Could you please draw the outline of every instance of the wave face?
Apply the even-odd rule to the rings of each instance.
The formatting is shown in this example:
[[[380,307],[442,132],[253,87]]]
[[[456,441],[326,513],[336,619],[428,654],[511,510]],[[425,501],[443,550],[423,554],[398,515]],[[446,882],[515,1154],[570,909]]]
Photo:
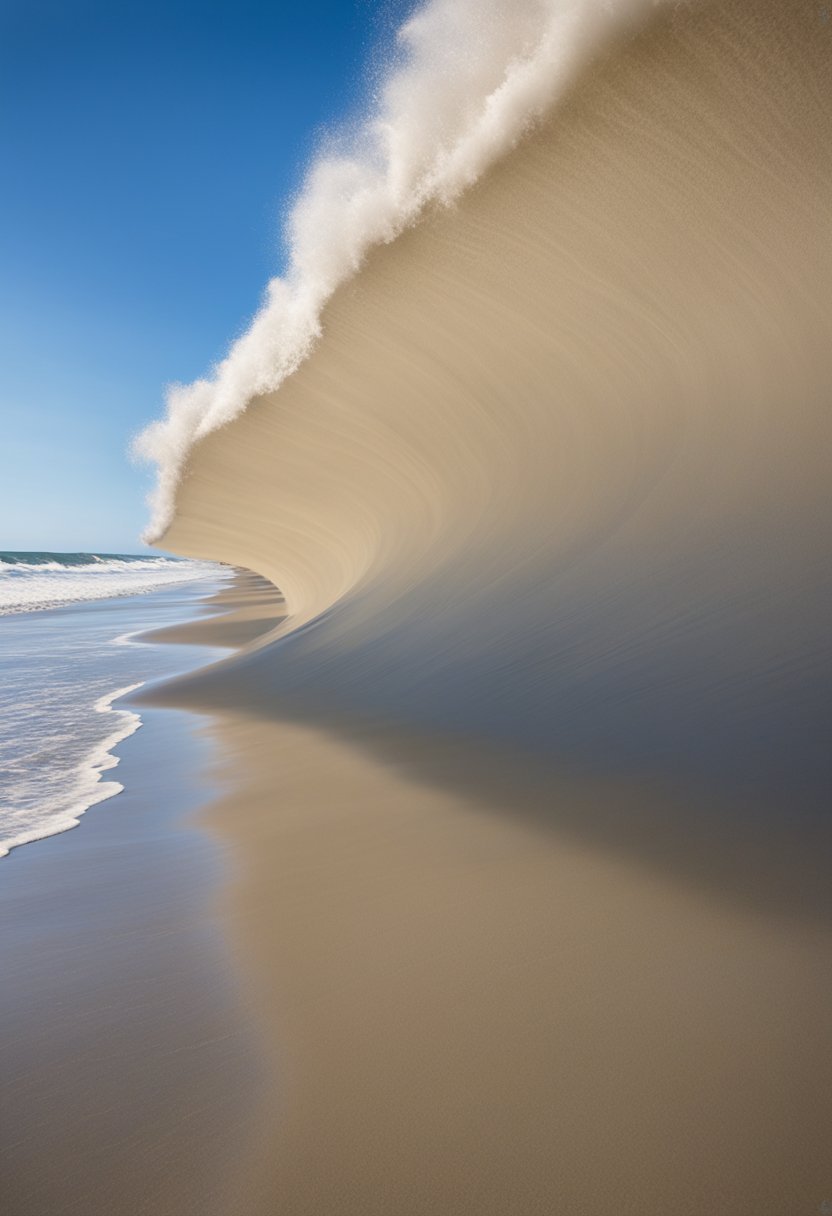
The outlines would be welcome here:
[[[221,430],[203,434],[191,453],[165,543],[176,552],[238,563],[269,577],[284,592],[291,619],[271,642],[226,670],[223,696],[321,703],[529,745],[566,764],[697,781],[709,791],[736,784],[795,802],[829,792],[832,688],[832,573],[829,385],[832,381],[832,80],[828,26],[816,9],[791,0],[727,0],[662,9],[644,29],[619,38],[521,142],[494,163],[453,207],[435,210],[366,257],[361,270],[327,303],[316,348],[277,391],[260,397]]]
[[[433,204],[449,206],[550,109],[590,54],[665,0],[511,0],[429,0],[399,29],[395,55],[373,90],[379,102],[360,123],[330,138],[309,171],[287,224],[288,271],[268,284],[264,302],[251,325],[208,379],[170,389],[165,420],[151,424],[135,441],[134,452],[158,465],[158,485],[152,497],[153,518],[144,539],[158,541],[172,520],[177,485],[194,442],[241,414],[255,396],[275,390],[308,356],[321,333],[321,311],[336,289],[357,272],[370,248],[394,240]]]
[[[150,556],[79,553],[25,552],[0,551],[0,615],[64,606],[75,602],[141,594],[172,585],[215,576],[218,568],[214,564]]]

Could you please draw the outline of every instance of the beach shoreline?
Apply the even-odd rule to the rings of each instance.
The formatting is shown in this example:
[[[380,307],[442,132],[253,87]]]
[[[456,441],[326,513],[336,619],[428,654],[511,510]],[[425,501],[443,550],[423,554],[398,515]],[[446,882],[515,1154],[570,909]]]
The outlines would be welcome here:
[[[228,564],[234,579],[196,605],[184,592],[161,618],[87,604],[109,642],[130,613],[156,627],[120,637],[146,651],[154,676],[121,703],[144,727],[118,745],[120,792],[81,825],[0,860],[5,1071],[14,1113],[0,1160],[8,1216],[798,1216],[832,1205],[831,848],[832,575],[829,387],[832,382],[832,30],[826,10],[799,0],[704,0],[650,5],[650,19],[619,34],[544,103],[519,47],[534,45],[519,25],[501,52],[499,3],[485,32],[496,37],[481,84],[452,77],[452,109],[482,154],[458,166],[460,190],[443,194],[432,171],[457,162],[431,76],[414,93],[414,123],[371,124],[371,161],[315,160],[309,178],[334,189],[336,224],[302,200],[289,223],[290,277],[272,281],[264,309],[212,376],[171,392],[167,414],[139,442],[159,462],[157,542],[183,557]],[[62,700],[40,647],[65,618],[41,613],[8,700],[15,715],[28,692],[77,739],[85,721],[70,678]],[[576,50],[553,31],[543,39],[542,84]],[[36,784],[60,770],[61,734],[54,730]],[[476,64],[466,20],[447,49]],[[563,5],[565,17],[611,12],[615,5]],[[301,310],[284,334],[279,309],[290,296]],[[12,725],[13,757],[39,754]],[[408,94],[416,77],[393,75],[387,92]],[[562,7],[530,3],[529,15],[558,17]]]
[[[50,1051],[27,1072],[25,1047],[14,1084],[35,1109],[66,1082],[79,1104],[121,1085],[138,1046],[152,1041],[152,1024],[129,1013],[141,975],[144,922],[162,914],[165,940],[219,934],[224,944],[197,977],[180,974],[194,941],[172,953],[160,975],[158,948],[149,949],[153,993],[164,1007],[162,1068],[130,1065],[120,1102],[138,1086],[164,1127],[143,1123],[140,1159],[111,1137],[93,1176],[71,1135],[36,1177],[13,1145],[9,1189],[12,1216],[42,1216],[49,1193],[61,1216],[144,1212],[149,1192],[159,1213],[216,1212],[218,1216],[423,1213],[481,1214],[621,1211],[780,1216],[789,1207],[812,1209],[827,1172],[825,1097],[830,929],[816,905],[800,909],[748,890],[701,886],[695,868],[684,879],[646,851],[641,864],[574,831],[574,818],[622,816],[622,787],[568,779],[519,755],[484,754],[470,742],[408,737],[370,721],[348,725],[323,711],[294,719],[251,696],[248,709],[223,707],[221,693],[236,659],[232,653],[137,697],[146,726],[123,749],[124,792],[80,830],[45,842],[44,861],[76,889],[73,945],[86,996],[51,956],[42,961],[40,984],[91,1019],[89,1050],[51,1022],[52,1049],[70,1060],[67,1081],[55,1080]],[[240,658],[270,634],[285,612],[281,596],[258,576],[239,571],[232,585],[199,602],[197,615],[156,633],[156,641],[188,647],[237,639]],[[78,901],[78,888],[103,882],[104,937],[112,935],[115,899],[132,954],[111,992],[129,1011],[115,1034],[117,1051],[94,1041],[109,1024],[103,987],[83,971],[102,943]],[[134,851],[148,804],[147,764],[151,764],[163,824],[143,829],[148,866],[170,872],[181,922],[177,931]],[[183,760],[203,789],[189,800],[168,769],[172,726],[200,742]],[[623,809],[644,844],[659,821],[638,816],[638,790]],[[183,865],[202,874],[184,882],[185,906],[200,890],[199,904],[182,915]],[[37,934],[38,914],[18,907],[16,921]],[[31,959],[19,948],[17,974],[32,985]],[[61,903],[61,922],[73,924],[73,899]],[[122,831],[130,825],[127,888]],[[169,1066],[185,1052],[185,1076]],[[800,1045],[782,1027],[800,1024]]]
[[[282,1102],[241,1210],[247,1216],[469,1216],[599,1216],[773,1216],[816,1210],[830,1199],[830,780],[830,412],[830,28],[816,9],[793,0],[669,5],[579,74],[567,94],[449,207],[435,206],[388,242],[374,245],[322,308],[318,337],[277,391],[261,393],[217,430],[198,417],[164,544],[184,556],[220,558],[266,576],[285,593],[287,617],[231,657],[155,692],[160,702],[202,713],[224,751],[230,792],[204,813],[240,859],[228,918],[274,1058]],[[261,318],[243,349],[271,335]]]
[[[792,863],[756,854],[748,833],[707,827],[712,854],[682,873],[655,840],[663,821],[666,847],[703,808],[691,803],[675,815],[661,790],[569,777],[525,757],[452,741],[408,736],[372,721],[346,723],[325,711],[293,717],[251,693],[248,708],[222,706],[233,658],[156,690],[163,701],[203,715],[208,737],[217,740],[227,792],[200,810],[200,818],[236,857],[233,881],[223,897],[231,939],[263,1033],[274,1076],[233,1211],[245,1216],[334,1212],[370,1216],[401,1212],[548,1216],[552,1211],[713,1214],[780,1216],[816,1206],[828,1183],[826,1089],[832,941],[827,901],[794,898],[812,863],[804,854],[790,887],[771,889]],[[715,882],[719,854],[743,849],[743,855]],[[622,823],[638,848],[629,854],[616,842],[613,824]],[[575,829],[578,819],[605,825],[595,839]],[[240,611],[246,594],[238,585],[231,598]]]
[[[0,1006],[3,1029],[3,1209],[11,1216],[104,1216],[114,1213],[228,1213],[266,1086],[260,1031],[239,979],[220,904],[234,864],[220,838],[200,825],[198,809],[217,795],[216,741],[204,738],[201,722],[182,710],[141,706],[141,728],[113,746],[121,792],[90,807],[77,826],[18,847],[0,861],[0,961],[4,978]],[[207,623],[214,611],[215,588],[209,586],[200,599],[170,591],[117,601],[83,605],[89,621],[101,614],[115,633],[127,623],[195,615]],[[174,644],[152,668],[157,679],[217,657],[219,641],[204,641],[200,649]],[[41,630],[66,612],[38,613]],[[124,644],[148,645],[139,627]]]

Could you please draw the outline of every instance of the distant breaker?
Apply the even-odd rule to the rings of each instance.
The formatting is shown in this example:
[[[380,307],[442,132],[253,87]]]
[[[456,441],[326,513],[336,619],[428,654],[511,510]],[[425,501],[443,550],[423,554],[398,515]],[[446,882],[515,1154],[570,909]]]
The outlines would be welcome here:
[[[194,442],[238,416],[255,397],[274,390],[304,362],[321,333],[321,311],[338,286],[356,273],[371,246],[390,242],[416,221],[429,205],[449,206],[551,108],[593,53],[668,0],[512,0],[427,0],[397,32],[397,53],[382,74],[375,107],[352,129],[328,140],[311,166],[288,221],[286,235],[290,263],[285,276],[270,281],[263,304],[246,333],[236,341],[209,378],[170,388],[165,418],[149,425],[134,441],[135,454],[158,464],[158,482],[151,499],[153,515],[144,539],[159,541],[174,517],[176,487]]]
[[[58,607],[78,602],[140,594],[194,580],[217,577],[222,570],[213,563],[147,555],[2,551],[0,555],[0,615]]]

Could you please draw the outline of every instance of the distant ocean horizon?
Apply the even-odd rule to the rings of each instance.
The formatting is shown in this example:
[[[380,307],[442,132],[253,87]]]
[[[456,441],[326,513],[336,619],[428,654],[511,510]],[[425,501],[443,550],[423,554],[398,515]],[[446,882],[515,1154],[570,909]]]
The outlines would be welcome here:
[[[119,763],[111,750],[141,726],[140,715],[114,703],[143,684],[188,667],[183,647],[146,645],[130,635],[187,619],[200,598],[216,588],[229,574],[221,565],[173,558],[131,554],[1,551],[0,560],[0,732],[0,857],[18,846],[67,830],[92,806],[121,791],[120,783],[102,777]]]
[[[141,594],[167,586],[209,576],[219,568],[218,564],[194,561],[170,556],[98,552],[22,551],[0,551],[0,615],[50,608],[82,601]]]
[[[155,554],[100,551],[70,551],[56,550],[44,551],[22,550],[0,551],[0,561],[10,564],[23,563],[44,565],[57,564],[63,566],[88,565],[112,560],[129,561],[139,561],[157,558]],[[187,559],[170,556],[166,559],[181,562]]]

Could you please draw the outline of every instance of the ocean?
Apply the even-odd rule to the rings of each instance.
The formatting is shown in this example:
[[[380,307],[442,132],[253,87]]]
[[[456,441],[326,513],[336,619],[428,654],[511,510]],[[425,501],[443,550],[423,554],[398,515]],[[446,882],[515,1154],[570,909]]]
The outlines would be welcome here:
[[[132,634],[172,624],[192,614],[196,601],[229,577],[230,571],[212,563],[128,555],[0,552],[0,770],[0,857],[15,847],[73,828],[86,810],[120,792],[123,786],[109,775],[119,762],[112,749],[141,726],[140,715],[119,704],[119,699],[146,683],[181,670],[187,662],[183,648],[144,644]]]

